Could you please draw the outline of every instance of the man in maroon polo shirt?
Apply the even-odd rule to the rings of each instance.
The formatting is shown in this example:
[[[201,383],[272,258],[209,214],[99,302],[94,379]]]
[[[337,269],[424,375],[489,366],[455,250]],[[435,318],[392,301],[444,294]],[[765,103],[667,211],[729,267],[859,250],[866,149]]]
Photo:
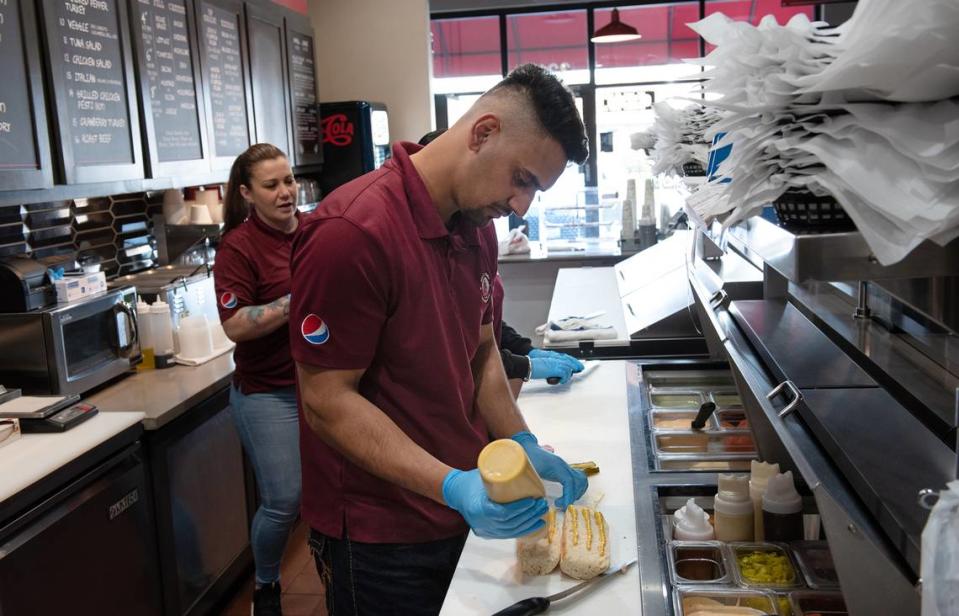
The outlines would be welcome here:
[[[480,98],[464,117],[426,148],[406,143],[394,145],[393,158],[380,169],[348,183],[327,197],[319,210],[302,225],[293,245],[290,326],[292,354],[296,363],[301,411],[301,451],[303,474],[303,516],[312,529],[311,541],[331,614],[438,614],[469,528],[484,538],[513,538],[539,529],[547,507],[544,499],[526,499],[503,505],[488,500],[476,467],[477,454],[493,438],[512,438],[521,444],[542,478],[563,484],[560,509],[579,498],[586,489],[586,477],[536,443],[510,393],[492,332],[492,284],[497,268],[496,242],[488,221],[510,213],[525,214],[536,192],[552,185],[570,162],[583,163],[588,153],[585,131],[571,94],[546,70],[525,64]]]

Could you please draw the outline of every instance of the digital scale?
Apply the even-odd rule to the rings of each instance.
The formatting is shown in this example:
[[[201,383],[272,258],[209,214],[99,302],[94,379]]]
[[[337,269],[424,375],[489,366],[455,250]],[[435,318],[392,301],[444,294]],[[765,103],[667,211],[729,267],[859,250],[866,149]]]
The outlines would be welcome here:
[[[79,395],[57,396],[20,396],[20,390],[7,390],[0,385],[0,418],[10,418],[19,419],[21,433],[39,433],[64,432],[89,419],[98,413],[98,409],[93,405],[80,402]]]

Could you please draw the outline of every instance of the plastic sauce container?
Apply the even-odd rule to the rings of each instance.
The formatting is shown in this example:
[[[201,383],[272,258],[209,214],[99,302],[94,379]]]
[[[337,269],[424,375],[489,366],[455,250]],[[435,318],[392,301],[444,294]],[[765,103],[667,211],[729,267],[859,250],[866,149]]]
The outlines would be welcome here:
[[[779,473],[780,469],[778,464],[774,464],[756,461],[751,461],[751,471],[749,483],[749,492],[754,510],[754,541],[764,541],[765,537],[763,521],[763,511],[762,507],[763,497],[767,488],[769,479]]]
[[[776,598],[772,593],[756,590],[726,589],[704,586],[677,587],[674,592],[674,596],[677,613],[681,616],[697,616],[697,614],[709,613],[710,608],[725,607],[724,613],[730,616],[752,616],[769,614],[774,615],[779,615]],[[729,609],[734,607],[742,608],[740,612]]]
[[[748,486],[748,476],[735,474],[720,473],[718,483],[718,491],[714,501],[715,529],[717,539],[721,541],[750,541],[754,534],[753,515],[753,505],[749,497]]]
[[[701,541],[711,540],[715,538],[715,534],[707,513],[690,498],[687,503],[673,514],[673,536],[678,540]]]
[[[795,559],[808,587],[815,589],[839,589],[839,580],[828,545],[825,541],[801,541],[790,544]]]
[[[789,598],[793,616],[846,616],[848,612],[841,593],[835,592],[805,591],[790,592]]]
[[[711,392],[711,400],[716,404],[718,408],[742,408],[743,405],[742,400],[738,393],[732,392]]]
[[[698,542],[676,541],[671,543],[667,554],[670,566],[671,578],[674,584],[728,584],[730,580],[729,573],[721,543],[712,541]]]
[[[802,500],[795,488],[791,470],[784,473],[775,475],[769,478],[762,498],[763,522],[764,539],[772,541],[798,541],[803,539],[804,535],[802,507]]]
[[[680,393],[650,393],[651,405],[658,408],[675,409],[698,410],[703,401],[702,395],[697,392],[686,392]]]
[[[744,587],[777,590],[786,590],[801,586],[800,577],[785,546],[767,543],[730,543],[728,547],[730,554],[730,561],[736,583]]]

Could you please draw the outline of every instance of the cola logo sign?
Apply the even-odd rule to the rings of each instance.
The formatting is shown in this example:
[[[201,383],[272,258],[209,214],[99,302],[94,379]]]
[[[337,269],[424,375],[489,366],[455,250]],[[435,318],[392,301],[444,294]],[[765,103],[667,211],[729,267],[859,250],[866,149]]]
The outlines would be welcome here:
[[[353,141],[354,129],[354,124],[349,120],[345,114],[333,114],[322,119],[323,139],[324,143],[329,143],[335,146],[342,147],[350,145]]]

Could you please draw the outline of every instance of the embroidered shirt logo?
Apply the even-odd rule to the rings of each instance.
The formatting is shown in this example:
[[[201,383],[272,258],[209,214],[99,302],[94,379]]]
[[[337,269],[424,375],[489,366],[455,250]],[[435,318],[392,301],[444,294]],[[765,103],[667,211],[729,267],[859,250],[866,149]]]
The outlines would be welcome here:
[[[309,343],[313,345],[321,345],[327,342],[330,337],[330,331],[328,326],[321,318],[316,315],[311,313],[304,318],[301,324],[301,333],[304,339]]]
[[[482,301],[485,303],[489,302],[491,295],[491,287],[490,276],[484,272],[480,279],[480,286]]]
[[[236,308],[238,302],[237,298],[235,294],[231,292],[225,292],[221,295],[220,300],[221,306],[228,309]]]

